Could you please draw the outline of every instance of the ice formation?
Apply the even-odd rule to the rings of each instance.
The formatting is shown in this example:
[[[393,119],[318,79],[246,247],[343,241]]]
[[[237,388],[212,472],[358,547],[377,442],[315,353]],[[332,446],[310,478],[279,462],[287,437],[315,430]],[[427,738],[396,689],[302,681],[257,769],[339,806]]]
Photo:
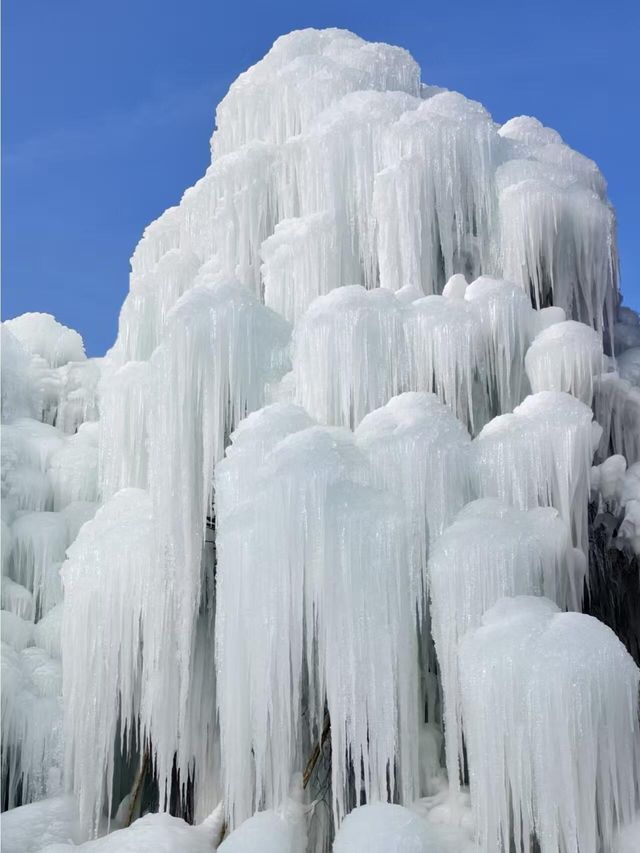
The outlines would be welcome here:
[[[534,832],[541,852],[611,850],[617,823],[631,820],[637,803],[638,727],[637,699],[640,676],[638,668],[615,635],[597,619],[577,613],[563,613],[547,598],[522,596],[502,599],[484,614],[481,626],[464,637],[459,656],[464,724],[470,772],[471,792],[483,849],[503,849],[512,837],[529,853]]]
[[[538,506],[554,506],[571,529],[574,544],[587,554],[587,509],[591,460],[601,434],[601,428],[593,420],[592,410],[565,391],[543,391],[529,396],[511,413],[498,416],[485,426],[474,443],[477,486],[480,495],[496,497],[521,509],[528,509]]]
[[[597,332],[584,324],[573,321],[565,321],[550,326],[538,333],[525,355],[525,367],[533,392],[546,390],[568,392],[590,406],[593,396],[593,379],[603,373],[602,341]]]
[[[499,127],[480,103],[420,82],[419,68],[407,52],[338,30],[302,30],[279,38],[264,59],[240,76],[218,107],[210,167],[180,201],[147,227],[131,259],[130,289],[121,311],[116,342],[104,358],[86,358],[81,337],[46,314],[27,314],[2,325],[2,774],[9,843],[29,851],[112,832],[83,845],[87,850],[216,849],[292,853],[374,849],[473,852],[607,853],[632,838],[639,795],[638,669],[605,622],[639,656],[637,560],[640,549],[640,318],[619,302],[614,216],[600,171],[535,119],[520,115]]]
[[[409,744],[417,734],[417,681],[410,579],[401,506],[391,495],[364,484],[368,477],[366,460],[346,430],[305,425],[304,413],[294,407],[275,406],[252,424],[254,442],[264,455],[263,462],[244,453],[249,425],[239,434],[239,448],[217,467],[216,502],[218,560],[216,641],[223,772],[230,819],[234,824],[253,812],[258,804],[277,805],[287,793],[297,760],[297,744],[312,744],[322,731],[325,702],[330,719],[345,721],[332,732],[332,755],[349,757],[348,764],[361,773],[365,798],[386,799],[387,787],[397,785],[406,797],[416,792],[416,768]],[[337,822],[350,807],[349,775],[339,758],[332,762],[333,807]],[[342,653],[357,624],[361,635],[350,654]],[[234,640],[241,619],[246,640],[240,650]],[[276,438],[288,431],[271,449],[267,447],[276,427]],[[367,733],[375,727],[380,736],[372,744]],[[239,653],[247,678],[238,678]]]
[[[568,528],[554,509],[545,507],[521,511],[489,497],[468,503],[435,544],[429,560],[428,573],[431,604],[432,631],[440,669],[444,704],[444,726],[448,774],[451,787],[459,785],[460,769],[464,764],[460,681],[458,671],[458,647],[466,633],[478,627],[484,613],[502,597],[521,595],[543,595],[557,602],[562,608],[580,609],[584,576],[580,573],[581,561],[576,562]]]
[[[391,399],[387,404],[366,416],[355,431],[356,442],[369,460],[373,482],[379,488],[385,489],[402,499],[407,513],[408,551],[411,575],[411,587],[417,613],[423,614],[423,597],[426,593],[427,579],[426,563],[431,542],[436,541],[446,526],[469,499],[471,490],[469,463],[471,445],[469,436],[464,427],[433,394],[408,392]]]

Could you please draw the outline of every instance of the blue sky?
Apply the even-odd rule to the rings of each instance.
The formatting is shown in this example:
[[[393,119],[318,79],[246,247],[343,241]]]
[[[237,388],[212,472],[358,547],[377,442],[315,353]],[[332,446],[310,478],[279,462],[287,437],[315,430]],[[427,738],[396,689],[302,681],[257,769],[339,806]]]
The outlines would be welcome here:
[[[567,143],[597,161],[608,181],[610,196],[617,210],[625,302],[640,310],[640,249],[638,213],[640,171],[638,167],[640,3],[635,0],[603,2],[561,0],[524,3],[471,0],[431,3],[426,0],[341,0],[242,2],[193,0],[4,0],[2,13],[3,227],[3,318],[31,310],[47,311],[82,333],[89,355],[102,354],[114,340],[119,309],[128,287],[128,259],[145,225],[179,197],[205,170],[215,107],[236,75],[260,58],[279,34],[305,26],[341,26],[367,38],[406,46],[421,65],[423,81],[456,89],[484,103],[498,122],[519,114],[532,114],[559,131]]]

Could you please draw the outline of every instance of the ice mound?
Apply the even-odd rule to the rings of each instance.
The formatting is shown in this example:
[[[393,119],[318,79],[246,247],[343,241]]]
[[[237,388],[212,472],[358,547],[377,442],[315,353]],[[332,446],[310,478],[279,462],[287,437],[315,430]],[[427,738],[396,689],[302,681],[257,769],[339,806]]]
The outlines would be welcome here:
[[[580,562],[576,565],[568,528],[554,509],[546,507],[520,511],[490,497],[467,504],[436,542],[429,558],[428,574],[431,603],[431,628],[438,657],[444,704],[444,726],[449,784],[457,790],[461,769],[464,765],[461,697],[458,667],[458,648],[466,632],[479,626],[484,613],[504,596],[523,595],[544,595],[565,608],[580,609],[583,579]]]
[[[82,338],[76,331],[58,323],[52,315],[43,313],[28,313],[14,319],[5,321],[5,326],[22,345],[28,353],[42,357],[51,368],[59,367],[71,361],[82,361],[86,359]]]
[[[462,640],[459,659],[466,747],[468,755],[472,801],[481,842],[486,849],[500,849],[512,837],[520,839],[525,852],[532,849],[530,840],[535,832],[542,853],[554,853],[559,849],[590,851],[612,848],[618,823],[628,823],[635,811],[637,791],[635,777],[640,756],[640,730],[636,705],[640,671],[613,632],[596,619],[577,613],[561,613],[549,599],[527,597],[505,598],[484,614],[482,625]]]
[[[567,392],[590,405],[593,397],[593,379],[602,373],[603,367],[602,341],[597,332],[585,324],[572,321],[565,321],[551,326],[538,333],[525,355],[525,368],[534,393],[545,390]]]
[[[545,391],[528,396],[511,414],[499,415],[483,428],[474,443],[477,486],[481,496],[492,496],[522,509],[528,509],[538,506],[554,506],[571,529],[574,544],[587,554],[587,510],[590,468],[594,450],[600,440],[601,428],[593,422],[592,412],[585,404],[565,392]]]
[[[410,853],[449,853],[450,848],[439,841],[437,831],[430,827],[425,821],[402,806],[384,803],[361,806],[353,810],[345,820],[336,837],[333,848],[334,853]]]

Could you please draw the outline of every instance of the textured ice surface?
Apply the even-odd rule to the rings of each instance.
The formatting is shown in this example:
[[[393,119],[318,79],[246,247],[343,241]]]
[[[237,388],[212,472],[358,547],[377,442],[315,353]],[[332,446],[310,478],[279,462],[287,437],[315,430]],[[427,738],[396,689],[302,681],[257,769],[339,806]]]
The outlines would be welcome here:
[[[355,431],[356,442],[369,460],[374,485],[388,490],[402,500],[407,513],[408,545],[411,570],[411,590],[415,599],[418,612],[422,612],[423,596],[426,591],[426,564],[430,543],[435,541],[469,497],[471,488],[469,468],[471,447],[468,433],[460,422],[433,394],[407,392],[390,400],[387,404],[366,416]]]
[[[116,830],[105,836],[79,844],[69,843],[72,831],[79,834],[75,824],[65,821],[66,816],[64,813],[59,823],[41,834],[38,839],[38,844],[42,838],[47,846],[26,848],[43,853],[72,853],[77,850],[87,853],[188,853],[209,853],[216,849],[215,842],[219,836],[217,825],[206,823],[195,826],[191,826],[183,820],[163,813],[157,814],[148,814],[137,820],[129,827]],[[12,837],[20,840],[19,830],[12,827]],[[24,833],[22,837],[33,838],[30,833]]]
[[[538,333],[526,354],[525,367],[533,393],[544,390],[568,392],[590,406],[593,396],[593,378],[602,373],[603,363],[602,342],[598,333],[587,325],[573,321],[565,321],[551,326]]]
[[[41,356],[52,367],[58,367],[71,361],[83,361],[86,357],[81,336],[74,330],[68,328],[57,322],[52,315],[43,313],[26,313],[15,319],[5,321],[5,326],[30,354]]]
[[[483,615],[483,626],[468,634],[461,643],[460,658],[463,715],[473,804],[480,839],[486,849],[498,849],[512,837],[522,840],[522,850],[532,851],[531,835],[534,830],[542,853],[555,853],[559,849],[590,853],[611,849],[618,822],[627,823],[634,814],[637,794],[636,780],[640,746],[640,731],[636,704],[640,672],[614,633],[595,618],[576,613],[563,613],[548,599],[523,596],[503,599]]]
[[[410,853],[447,853],[451,849],[439,840],[438,832],[418,816],[402,806],[385,803],[360,806],[353,810],[345,820],[336,837],[333,848],[334,853]]]
[[[230,834],[217,849],[223,853],[304,853],[306,846],[306,810],[297,802],[289,800],[277,811],[271,810],[259,811]]]
[[[2,836],[2,853],[36,853],[50,845],[80,843],[83,839],[79,824],[76,805],[72,796],[63,796],[43,800],[5,812],[0,819],[0,829]]]
[[[315,300],[295,328],[293,351],[293,364],[298,402],[314,417],[322,423],[355,427],[368,412],[384,404],[391,397],[405,389],[406,373],[404,318],[402,306],[392,294],[383,289],[368,291],[358,284],[340,288]]]
[[[574,544],[587,554],[587,510],[590,468],[594,450],[600,440],[601,428],[593,422],[591,408],[565,392],[544,391],[529,396],[510,414],[500,415],[485,426],[474,443],[477,484],[481,495],[496,497],[521,509],[528,509],[537,506],[554,506],[571,529]]]
[[[350,755],[349,764],[363,769],[363,788],[369,798],[385,800],[389,776],[409,799],[416,785],[415,757],[410,752],[411,738],[416,736],[417,680],[410,577],[401,505],[389,495],[362,484],[367,475],[366,462],[347,430],[305,427],[299,409],[272,405],[261,418],[257,412],[239,430],[228,459],[219,466],[216,477],[218,561],[216,643],[225,799],[234,824],[252,811],[258,802],[279,803],[288,790],[292,772],[302,770],[297,743],[313,743],[321,734],[325,699],[332,721],[332,755]],[[241,450],[249,432],[269,438],[277,416],[281,433],[290,432],[268,452],[264,440],[256,440],[266,451],[261,469],[246,461]],[[348,808],[348,777],[341,761],[332,762],[333,805],[338,821]],[[237,647],[238,619],[247,642]],[[300,718],[303,695],[307,696],[306,720]],[[373,743],[367,734],[372,729],[380,733]],[[349,655],[342,654],[346,643],[352,648]],[[239,667],[248,678],[238,678]]]
[[[457,787],[463,761],[462,716],[458,660],[458,646],[466,632],[479,626],[484,613],[502,597],[518,595],[544,595],[565,608],[580,609],[583,579],[575,563],[568,528],[553,508],[536,508],[523,512],[491,498],[485,498],[468,504],[436,542],[430,557],[428,571],[431,606],[432,631],[438,658],[444,703],[444,720],[448,776],[452,787]]]
[[[3,638],[2,649],[2,767],[4,783],[3,793],[10,808],[23,802],[61,793],[62,756],[62,734],[61,669],[60,662],[52,659],[44,650],[30,645],[31,638],[25,646],[26,637],[12,647],[4,641],[5,631],[10,628],[13,641],[18,640],[17,615],[2,613]],[[31,623],[23,623],[24,630],[32,631]]]
[[[67,777],[72,780],[83,825],[97,827],[106,799],[110,812],[115,742],[119,719],[122,727],[121,738],[127,738],[127,749],[132,749],[131,739],[140,713],[141,668],[140,647],[144,640],[147,598],[150,594],[152,527],[150,500],[145,492],[132,489],[121,491],[101,507],[94,519],[86,524],[72,546],[62,570],[65,595],[62,631],[65,727],[70,748],[67,753]],[[94,705],[100,709],[99,714],[91,712]],[[153,649],[142,646],[147,656]]]

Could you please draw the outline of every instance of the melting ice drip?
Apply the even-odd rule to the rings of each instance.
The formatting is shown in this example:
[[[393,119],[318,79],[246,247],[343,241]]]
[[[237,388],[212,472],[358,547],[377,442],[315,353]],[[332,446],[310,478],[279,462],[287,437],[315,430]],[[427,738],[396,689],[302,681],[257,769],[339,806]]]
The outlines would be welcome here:
[[[554,608],[580,610],[586,575],[589,489],[624,516],[616,543],[631,553],[640,543],[640,371],[640,320],[618,304],[614,217],[599,169],[534,119],[520,116],[499,127],[479,103],[420,83],[419,69],[407,52],[336,30],[305,30],[279,38],[265,58],[238,78],[218,107],[211,165],[202,179],[146,230],[131,260],[130,290],[121,311],[117,341],[104,359],[85,359],[81,338],[46,315],[26,315],[3,324],[3,609],[3,768],[10,806],[57,793],[63,783],[75,795],[85,833],[95,832],[125,794],[119,778],[134,759],[157,780],[160,811],[187,801],[199,820],[221,801],[230,836],[222,848],[254,851],[255,833],[271,833],[296,852],[304,850],[304,806],[288,800],[292,776],[310,768],[302,803],[326,796],[332,818],[311,820],[310,849],[349,849],[366,837],[367,815],[385,843],[415,841],[415,850],[528,847],[534,835],[544,852],[610,850],[617,824],[630,821],[638,798],[638,669],[610,629],[588,617]],[[471,786],[466,828],[439,829],[402,807],[442,787],[439,739],[443,730],[450,797],[445,813],[459,821],[466,765]],[[554,755],[561,758],[568,787],[551,795],[545,785]],[[313,753],[331,761],[325,796]],[[532,761],[517,760],[522,732]],[[602,465],[591,474],[594,451]]]

